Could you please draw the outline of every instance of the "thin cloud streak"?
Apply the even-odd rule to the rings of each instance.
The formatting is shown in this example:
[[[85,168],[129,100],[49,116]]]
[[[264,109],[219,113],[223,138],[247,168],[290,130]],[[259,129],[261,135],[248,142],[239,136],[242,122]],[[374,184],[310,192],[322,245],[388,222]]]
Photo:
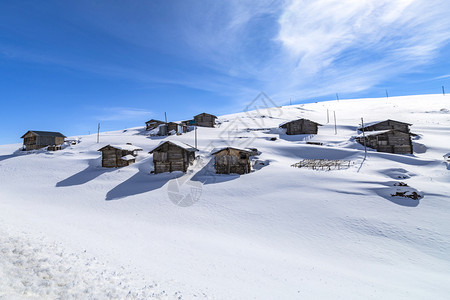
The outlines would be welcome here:
[[[127,107],[110,107],[108,108],[104,108],[100,109],[100,113],[94,117],[96,120],[103,121],[120,121],[139,120],[145,117],[149,117],[153,114],[152,112],[144,109]]]
[[[441,6],[449,6],[442,2],[417,0],[393,1],[372,0],[358,1],[347,0],[335,1],[330,0],[308,1],[294,0],[289,2],[279,20],[280,30],[277,39],[282,45],[287,59],[282,64],[288,75],[281,78],[284,83],[283,89],[303,95],[316,96],[326,95],[336,91],[347,92],[355,92],[367,89],[396,75],[413,70],[417,67],[434,59],[438,54],[438,50],[449,41],[450,24]],[[282,93],[274,90],[277,95]]]

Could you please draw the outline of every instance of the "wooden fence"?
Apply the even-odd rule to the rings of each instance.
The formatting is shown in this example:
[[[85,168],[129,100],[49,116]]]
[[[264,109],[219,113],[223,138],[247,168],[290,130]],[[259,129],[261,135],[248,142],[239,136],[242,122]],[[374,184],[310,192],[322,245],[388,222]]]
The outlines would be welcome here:
[[[318,159],[305,159],[301,161],[292,165],[291,166],[291,167],[302,168],[306,168],[316,170],[324,170],[326,171],[338,169],[339,170],[343,169],[347,169],[351,166],[351,161],[347,160],[338,160]]]

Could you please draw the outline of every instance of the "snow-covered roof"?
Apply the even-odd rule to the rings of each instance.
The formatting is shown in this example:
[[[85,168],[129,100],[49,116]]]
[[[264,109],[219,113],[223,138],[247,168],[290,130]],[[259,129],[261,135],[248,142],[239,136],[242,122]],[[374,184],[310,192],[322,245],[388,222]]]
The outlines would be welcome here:
[[[151,154],[152,153],[157,149],[162,146],[162,145],[166,143],[170,143],[174,145],[184,149],[191,152],[199,151],[196,148],[185,143],[178,141],[164,141],[162,142],[151,150],[149,153]]]
[[[357,137],[370,136],[382,134],[388,132],[392,130],[380,130],[378,131],[365,131],[364,134],[362,133],[358,135],[357,136]]]
[[[317,124],[318,126],[322,126],[322,125],[318,123],[305,118],[300,118],[298,119],[286,121],[280,124],[279,123],[279,127],[281,127],[289,123],[294,122],[301,120],[303,120]]]
[[[383,134],[389,132],[399,132],[407,134],[414,136],[415,134],[407,132],[405,132],[393,129],[388,129],[388,130],[370,131],[365,131],[364,134],[362,133],[356,136],[357,137],[370,136],[378,135]]]
[[[65,136],[59,132],[40,131],[31,130],[29,131],[28,131],[20,138],[24,138],[24,136],[30,132],[31,132],[37,135],[38,136],[48,136],[57,137],[61,137],[65,138],[67,136]]]
[[[381,123],[386,122],[388,121],[411,126],[412,124],[404,122],[394,120],[390,119],[386,119],[386,120],[379,121],[375,121],[367,123],[364,124],[364,128],[368,127]],[[363,128],[362,126],[361,128]]]
[[[111,147],[119,150],[134,151],[142,151],[142,148],[132,145],[126,144],[122,144],[124,145],[107,145],[98,150],[99,151],[100,151],[106,147],[110,146]]]
[[[211,151],[211,155],[213,155],[224,150],[229,149],[233,149],[238,151],[245,152],[251,154],[252,152],[251,150],[242,148],[232,147],[223,147],[221,148],[215,148]]]
[[[150,123],[164,123],[164,122],[159,120],[153,119],[150,120],[144,123],[147,123],[145,124]]]
[[[129,154],[130,155],[128,155],[121,157],[121,159],[127,161],[136,159],[135,158],[134,156]]]
[[[207,113],[203,112],[203,113],[198,114],[194,116],[194,118],[202,115],[209,115],[213,117],[217,118],[217,116]]]

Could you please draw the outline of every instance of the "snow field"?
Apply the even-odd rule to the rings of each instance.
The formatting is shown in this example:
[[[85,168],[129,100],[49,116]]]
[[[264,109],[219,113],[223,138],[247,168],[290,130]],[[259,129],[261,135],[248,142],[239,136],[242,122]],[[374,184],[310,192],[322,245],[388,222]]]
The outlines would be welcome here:
[[[111,273],[124,267],[130,279],[127,283],[138,294],[146,284],[158,296],[172,298],[182,296],[188,299],[200,297],[227,299],[294,299],[298,298],[369,299],[446,299],[450,291],[450,165],[443,160],[443,155],[450,152],[450,97],[430,95],[374,99],[344,100],[263,109],[219,117],[220,125],[216,128],[198,128],[199,159],[186,174],[152,174],[152,156],[147,152],[163,140],[175,140],[194,145],[194,132],[165,138],[148,137],[142,127],[102,133],[98,145],[95,135],[78,137],[81,143],[56,152],[16,153],[17,145],[0,146],[0,216],[6,227],[2,227],[5,235],[20,241],[18,260],[29,255],[26,249],[55,244],[66,252],[83,257],[85,249],[90,255],[77,266],[80,278],[91,278],[107,269],[109,278],[116,280]],[[369,151],[365,160],[362,146],[353,141],[361,116],[365,123],[389,118],[412,123],[411,131],[419,135],[414,141],[415,155],[399,155]],[[229,146],[257,148],[261,153],[257,159],[266,163],[248,175],[219,175],[212,173],[211,148]],[[123,144],[127,142],[142,148],[135,164],[121,169],[100,168],[100,154],[97,150],[107,144]],[[323,124],[318,135],[285,136],[277,127],[281,122],[303,117]],[[290,167],[301,160],[318,158],[351,160],[350,169],[321,171]],[[1,272],[8,272],[8,279],[21,288],[24,268],[11,267],[14,247],[9,245],[7,263]],[[390,195],[407,190],[416,192],[423,197],[415,200]],[[42,278],[34,275],[29,279],[33,293],[38,293]],[[65,294],[66,286],[59,288],[53,274],[53,295]],[[110,288],[91,291],[102,299]],[[32,240],[45,235],[45,242],[37,246]],[[140,277],[157,282],[158,287],[141,281]],[[337,115],[337,135],[333,123],[333,111]],[[308,145],[306,141],[321,142],[324,146]],[[82,293],[84,286],[78,286],[72,293]],[[325,122],[328,108],[331,122]],[[27,232],[23,237],[14,228]],[[95,256],[98,263],[88,261]],[[60,271],[49,268],[49,273]]]

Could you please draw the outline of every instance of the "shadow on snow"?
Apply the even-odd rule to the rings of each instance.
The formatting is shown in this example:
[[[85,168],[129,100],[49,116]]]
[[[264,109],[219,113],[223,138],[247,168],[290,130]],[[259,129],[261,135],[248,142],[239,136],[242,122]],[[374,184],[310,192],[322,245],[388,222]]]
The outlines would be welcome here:
[[[184,175],[184,173],[178,172],[172,173],[150,174],[150,170],[147,170],[146,166],[142,164],[139,168],[139,172],[134,175],[125,181],[121,183],[109,191],[106,195],[105,201],[116,200],[152,191],[158,189],[162,187],[168,182]]]
[[[307,141],[312,139],[312,138],[316,136],[312,134],[305,134],[289,135],[285,133],[280,133],[279,136],[280,139],[288,141]]]
[[[393,203],[401,206],[412,207],[416,207],[420,204],[420,200],[424,198],[423,193],[418,191],[414,188],[409,186],[394,186],[394,184],[399,182],[372,182],[362,181],[359,183],[380,184],[386,186],[382,188],[370,188],[369,190],[373,192],[379,196]],[[414,199],[398,196],[392,196],[399,190],[404,191],[415,192],[422,196],[418,199]]]
[[[17,155],[11,154],[9,155],[0,155],[0,162],[4,160],[6,160],[14,157]]]
[[[217,174],[215,173],[214,162],[214,158],[212,158],[208,163],[191,178],[191,181],[194,181],[199,182],[205,185],[218,183],[225,182],[232,180],[238,179],[240,176],[239,174]]]
[[[111,172],[117,169],[113,168],[105,168],[101,167],[101,159],[96,158],[89,160],[87,168],[57,183],[55,187],[63,187],[81,185],[86,183],[92,180],[105,173]]]

